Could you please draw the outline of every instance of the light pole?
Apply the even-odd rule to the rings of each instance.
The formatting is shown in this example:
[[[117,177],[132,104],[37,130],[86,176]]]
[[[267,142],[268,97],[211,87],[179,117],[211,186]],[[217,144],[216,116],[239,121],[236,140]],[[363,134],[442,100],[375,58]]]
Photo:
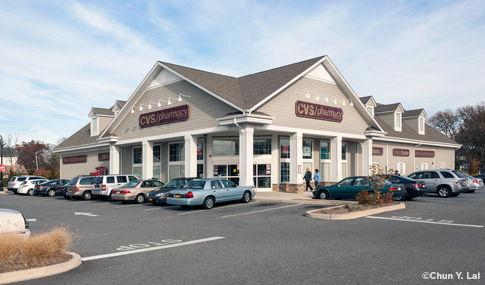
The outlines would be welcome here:
[[[3,138],[0,134],[0,164],[4,165],[3,164]],[[3,186],[3,171],[1,171],[0,174],[0,191],[4,191]]]

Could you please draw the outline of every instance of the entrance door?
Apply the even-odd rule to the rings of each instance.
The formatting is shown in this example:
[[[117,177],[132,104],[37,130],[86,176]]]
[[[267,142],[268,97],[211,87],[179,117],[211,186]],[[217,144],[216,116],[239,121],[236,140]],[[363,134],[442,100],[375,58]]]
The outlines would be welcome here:
[[[264,191],[270,191],[272,190],[271,179],[271,164],[269,163],[256,163],[258,164],[253,164],[253,183],[255,187],[259,190]]]

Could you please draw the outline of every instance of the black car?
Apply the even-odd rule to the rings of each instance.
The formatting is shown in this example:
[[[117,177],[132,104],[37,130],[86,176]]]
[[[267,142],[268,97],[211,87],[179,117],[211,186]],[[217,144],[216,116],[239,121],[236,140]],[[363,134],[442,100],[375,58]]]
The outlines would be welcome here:
[[[399,197],[395,199],[398,200],[411,200],[416,197],[423,197],[427,196],[428,192],[428,190],[425,182],[423,181],[417,181],[413,179],[407,177],[396,175],[389,175],[387,179],[389,181],[393,183],[405,184],[404,185],[407,192],[407,194],[403,197]]]
[[[484,180],[485,182],[485,174],[481,173],[483,174],[473,175],[473,177],[478,178],[480,178]]]
[[[34,193],[36,195],[40,195],[52,197],[56,195],[57,190],[56,189],[57,186],[66,185],[69,181],[70,180],[62,179],[53,179],[55,180],[50,180],[46,182],[40,184],[35,186]]]
[[[145,201],[151,202],[154,205],[159,205],[166,204],[167,193],[171,190],[184,188],[183,187],[190,181],[196,179],[195,177],[189,178],[181,177],[183,178],[178,178],[170,180],[170,181],[165,184],[160,188],[156,190],[149,192],[147,196],[146,197]]]

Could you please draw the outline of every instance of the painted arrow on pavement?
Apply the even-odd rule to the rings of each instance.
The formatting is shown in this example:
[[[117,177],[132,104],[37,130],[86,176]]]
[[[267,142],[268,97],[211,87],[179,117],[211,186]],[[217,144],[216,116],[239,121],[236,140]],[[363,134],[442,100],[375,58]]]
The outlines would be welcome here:
[[[26,219],[27,221],[32,222],[36,222],[37,221],[36,218],[32,218],[30,219]]]
[[[75,215],[83,215],[92,217],[99,216],[91,213],[78,212],[74,212]]]

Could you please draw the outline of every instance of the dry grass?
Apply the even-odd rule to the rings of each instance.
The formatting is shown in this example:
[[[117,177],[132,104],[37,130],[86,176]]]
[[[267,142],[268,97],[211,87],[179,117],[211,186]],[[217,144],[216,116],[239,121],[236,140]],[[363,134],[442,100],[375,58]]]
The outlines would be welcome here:
[[[30,238],[24,241],[21,237],[13,234],[6,234],[0,235],[0,273],[18,270],[50,265],[67,261],[72,257],[64,252],[68,251],[74,237],[67,227],[61,226],[56,226],[53,229],[36,234],[32,234]]]

